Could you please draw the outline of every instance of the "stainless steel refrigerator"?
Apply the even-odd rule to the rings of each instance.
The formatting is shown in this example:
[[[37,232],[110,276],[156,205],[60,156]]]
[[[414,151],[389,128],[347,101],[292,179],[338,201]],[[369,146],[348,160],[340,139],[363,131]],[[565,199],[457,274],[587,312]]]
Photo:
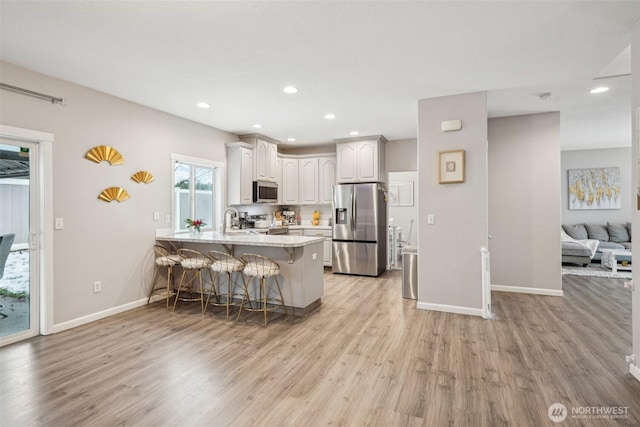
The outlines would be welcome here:
[[[332,269],[334,273],[374,276],[380,275],[386,268],[387,244],[387,206],[385,196],[385,189],[382,183],[362,183],[358,184],[339,184],[334,186],[333,205],[334,221],[332,241],[333,248],[332,263]]]

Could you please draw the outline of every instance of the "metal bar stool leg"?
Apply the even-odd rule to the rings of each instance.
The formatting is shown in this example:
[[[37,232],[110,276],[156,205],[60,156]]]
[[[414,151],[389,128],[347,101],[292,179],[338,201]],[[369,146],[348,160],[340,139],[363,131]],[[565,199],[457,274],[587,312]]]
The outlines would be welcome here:
[[[211,291],[208,296],[207,300],[205,304],[205,312],[207,308],[210,301],[212,291],[217,297],[217,293],[215,290],[215,280],[218,279],[219,275],[219,272],[215,272],[212,279],[211,290]]]
[[[170,296],[173,271],[173,266],[168,266],[167,269],[167,285],[166,290],[167,294],[166,301],[166,307],[168,310],[169,306],[169,300]]]
[[[175,311],[176,305],[179,298],[179,296],[185,276],[186,275],[188,270],[184,270],[182,274],[181,278],[176,294],[173,306],[173,311]]]
[[[243,283],[244,291],[238,314],[236,321],[240,320],[240,316],[244,307],[245,302],[248,302],[249,304],[250,309],[253,309],[253,305],[251,303],[251,299],[249,291],[249,287],[251,283],[251,280],[255,277],[251,276],[250,275],[248,279],[246,279],[244,274],[242,274]]]
[[[278,292],[280,296],[280,300],[281,304],[285,317],[287,316],[286,308],[284,303],[284,299],[279,282],[277,278],[277,276],[273,276],[274,280],[275,280]]]
[[[264,276],[263,275],[260,279],[260,286],[263,299],[263,309],[264,323],[265,329],[267,326],[267,297],[266,280]]]
[[[151,283],[151,288],[149,293],[148,296],[147,304],[149,304],[151,298],[154,293],[155,289],[155,284],[158,276],[160,267],[157,266],[156,265],[153,279]]]

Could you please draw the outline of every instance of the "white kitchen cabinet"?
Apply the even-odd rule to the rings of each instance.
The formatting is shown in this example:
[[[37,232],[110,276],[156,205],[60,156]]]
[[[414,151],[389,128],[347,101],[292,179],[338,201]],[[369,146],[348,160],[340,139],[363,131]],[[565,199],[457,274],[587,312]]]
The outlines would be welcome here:
[[[267,181],[277,182],[277,162],[278,156],[277,149],[277,145],[271,142],[268,147],[268,164]]]
[[[289,205],[299,205],[299,182],[298,159],[297,157],[289,157],[281,156],[282,160],[282,170],[283,174],[282,191],[282,204]]]
[[[254,158],[254,180],[261,180],[265,181],[276,182],[277,178],[277,141],[260,134],[249,134],[240,136],[241,141],[251,144],[255,147]]]
[[[327,266],[331,267],[332,265],[332,239],[330,238],[325,238],[323,242],[323,262],[325,266]]]
[[[278,197],[277,204],[283,204],[282,199],[283,201],[283,191],[282,193],[283,185],[283,177],[282,162],[282,158],[278,157],[277,156],[276,163],[276,181],[278,185]]]
[[[255,156],[254,160],[255,166],[255,174],[256,180],[261,180],[266,181],[268,174],[268,148],[269,144],[267,141],[257,140],[255,148]]]
[[[252,185],[253,181],[254,160],[254,147],[249,144],[239,142],[226,144],[227,156],[227,205],[245,205],[253,203],[253,189]]]
[[[357,143],[353,142],[346,142],[344,143],[337,143],[336,149],[337,159],[337,173],[336,178],[338,182],[357,182]]]
[[[337,182],[367,182],[386,181],[386,175],[384,169],[384,146],[386,139],[382,136],[353,138],[336,140],[336,166],[337,170],[336,177]]]
[[[319,180],[318,173],[318,158],[299,158],[299,204],[304,205],[318,205],[318,184]]]
[[[378,181],[379,177],[379,166],[380,150],[377,141],[361,141],[357,147],[357,163],[358,179],[361,181]]]
[[[335,183],[335,172],[336,156],[317,156],[319,157],[303,156],[299,156],[299,187],[299,205],[329,205],[332,203],[333,191],[333,186]]]
[[[331,205],[333,196],[333,187],[335,183],[336,163],[336,157],[332,156],[330,157],[321,157],[318,159],[319,179],[319,191],[318,204],[323,205]]]
[[[332,230],[330,229],[304,228],[303,231],[304,236],[324,237],[323,246],[323,262],[325,266],[332,267]]]

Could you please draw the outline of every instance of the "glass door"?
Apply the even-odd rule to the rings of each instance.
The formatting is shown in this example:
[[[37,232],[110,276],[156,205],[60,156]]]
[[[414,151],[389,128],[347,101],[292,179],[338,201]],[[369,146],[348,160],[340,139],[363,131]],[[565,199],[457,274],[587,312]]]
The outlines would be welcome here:
[[[30,142],[10,140],[3,137],[0,141],[0,344],[3,345],[39,334],[38,311],[39,304],[38,287],[38,220],[37,216],[38,164],[38,144]]]

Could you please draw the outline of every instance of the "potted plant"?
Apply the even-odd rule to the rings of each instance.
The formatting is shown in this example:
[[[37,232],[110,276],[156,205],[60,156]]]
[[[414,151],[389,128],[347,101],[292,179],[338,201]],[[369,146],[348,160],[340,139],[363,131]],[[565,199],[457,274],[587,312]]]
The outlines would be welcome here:
[[[201,227],[207,225],[203,220],[199,219],[193,219],[187,218],[185,221],[187,225],[187,228],[192,229],[194,232],[199,233],[201,232]]]

